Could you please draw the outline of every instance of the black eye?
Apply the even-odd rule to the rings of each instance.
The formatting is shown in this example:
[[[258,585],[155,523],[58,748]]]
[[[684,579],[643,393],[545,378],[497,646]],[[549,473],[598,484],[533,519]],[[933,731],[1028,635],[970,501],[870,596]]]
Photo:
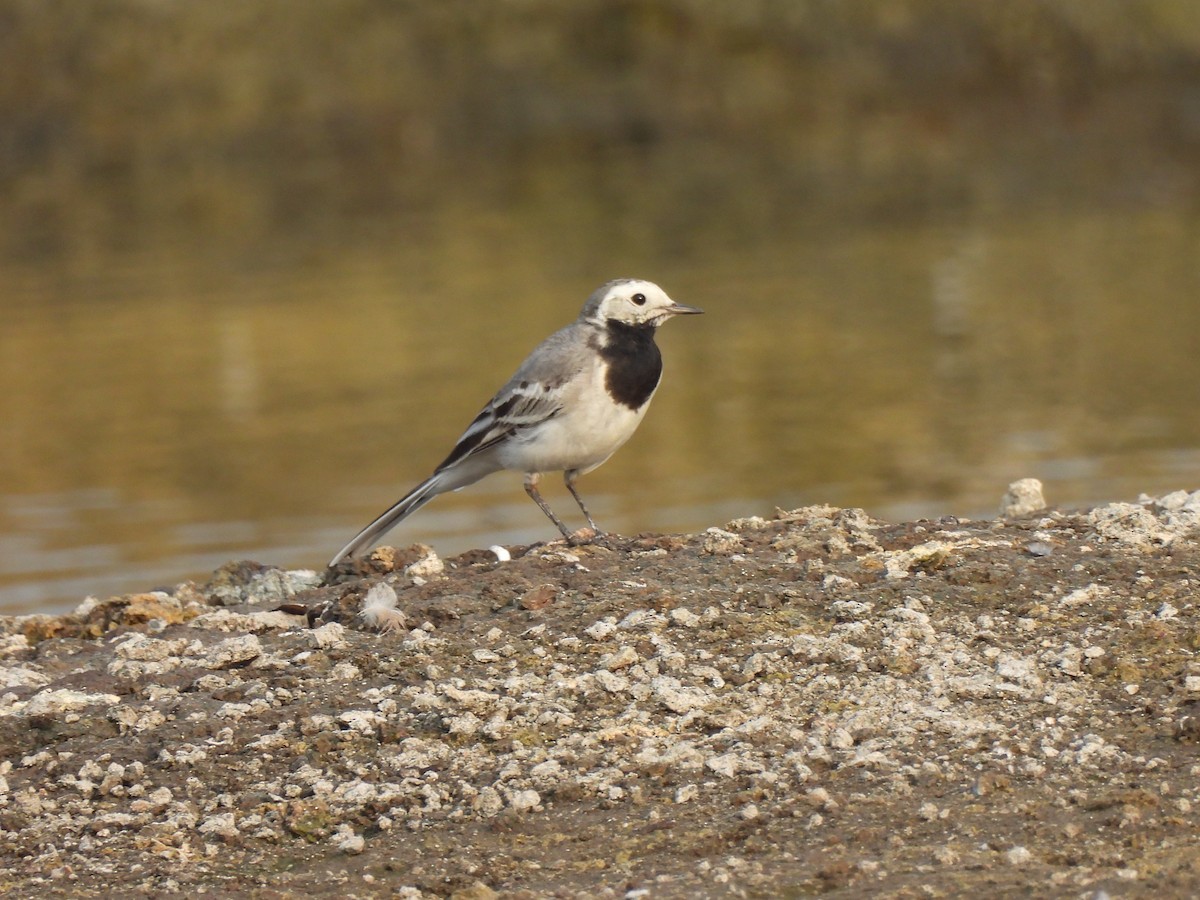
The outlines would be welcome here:
[[[632,302],[636,305],[641,306],[645,304],[647,299],[645,295],[641,293],[635,293],[631,298]]]

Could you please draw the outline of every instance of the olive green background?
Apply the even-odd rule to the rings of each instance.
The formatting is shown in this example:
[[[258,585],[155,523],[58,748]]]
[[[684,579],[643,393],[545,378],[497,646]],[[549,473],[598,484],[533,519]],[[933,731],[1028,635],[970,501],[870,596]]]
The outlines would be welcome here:
[[[991,515],[1009,480],[1040,476],[1051,502],[1070,505],[1198,486],[1200,473],[1200,4],[1181,2],[684,2],[71,2],[0,1],[0,609],[59,609],[84,597],[178,582],[235,558],[314,567],[441,459],[473,415],[539,339],[573,318],[589,291],[612,276],[648,277],[707,316],[668,323],[659,336],[668,367],[653,409],[628,447],[579,484],[600,524],[621,532],[693,528],[809,502],[861,506],[879,517]],[[555,537],[514,476],[500,475],[426,507],[391,536],[398,543],[426,540],[442,551]],[[574,522],[571,499],[555,484],[547,495]]]

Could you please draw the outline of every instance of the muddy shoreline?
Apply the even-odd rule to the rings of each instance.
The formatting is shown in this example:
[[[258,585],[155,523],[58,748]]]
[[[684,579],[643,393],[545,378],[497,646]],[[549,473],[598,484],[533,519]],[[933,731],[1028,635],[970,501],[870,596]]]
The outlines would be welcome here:
[[[1200,610],[1200,491],[1074,512],[1043,510],[987,521],[876,522],[860,511],[818,507],[737,520],[695,535],[645,535],[576,548],[559,543],[439,559],[425,546],[385,551],[330,576],[231,562],[206,583],[85,603],[71,615],[0,618],[0,840],[6,896],[496,897],[876,896],[1183,895],[1200,886]]]

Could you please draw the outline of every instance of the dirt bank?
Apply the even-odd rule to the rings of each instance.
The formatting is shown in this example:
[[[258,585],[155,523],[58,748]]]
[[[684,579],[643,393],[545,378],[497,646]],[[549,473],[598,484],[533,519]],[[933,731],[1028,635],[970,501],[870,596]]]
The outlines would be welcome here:
[[[270,897],[711,896],[960,896],[965,895],[1176,896],[1200,886],[1200,611],[1200,493],[991,521],[880,523],[855,510],[813,507],[684,536],[648,535],[577,548],[554,544],[440,560],[425,548],[385,552],[322,587],[320,575],[231,563],[205,584],[84,604],[71,616],[0,619],[1,889],[9,896],[197,895]]]

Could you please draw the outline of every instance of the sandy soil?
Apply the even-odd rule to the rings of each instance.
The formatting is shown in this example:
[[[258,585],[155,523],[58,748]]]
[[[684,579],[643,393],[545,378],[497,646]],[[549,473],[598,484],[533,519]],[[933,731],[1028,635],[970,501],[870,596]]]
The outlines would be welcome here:
[[[235,562],[201,585],[85,603],[71,616],[0,618],[0,889],[6,896],[491,897],[901,896],[1190,896],[1200,888],[1200,491],[1156,500],[987,521],[880,523],[857,511],[819,507],[736,521],[697,535],[618,538],[576,548],[560,543],[439,559],[426,547],[379,551],[355,570],[316,574]]]

